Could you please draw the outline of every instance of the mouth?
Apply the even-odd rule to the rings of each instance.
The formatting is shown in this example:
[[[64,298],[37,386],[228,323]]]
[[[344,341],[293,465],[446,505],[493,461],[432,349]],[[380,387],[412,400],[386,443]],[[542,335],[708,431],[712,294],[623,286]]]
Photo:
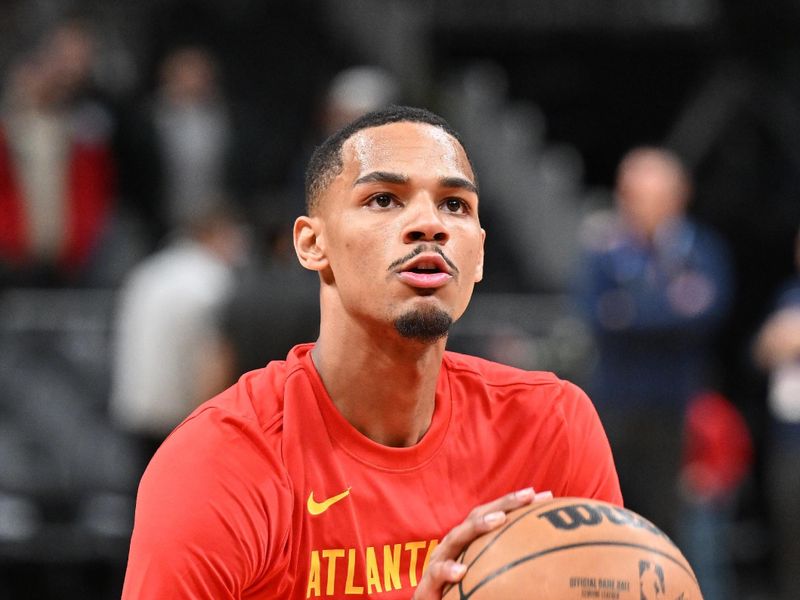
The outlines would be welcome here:
[[[397,272],[399,278],[405,283],[413,287],[420,288],[437,288],[446,285],[453,277],[450,267],[444,259],[438,254],[426,254],[419,255],[401,267]]]

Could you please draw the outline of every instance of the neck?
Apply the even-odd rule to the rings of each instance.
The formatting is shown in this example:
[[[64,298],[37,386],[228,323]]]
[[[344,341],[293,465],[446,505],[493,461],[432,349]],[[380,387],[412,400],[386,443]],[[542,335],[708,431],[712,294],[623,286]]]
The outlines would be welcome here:
[[[352,323],[342,326],[342,318],[332,322],[339,324],[335,331],[323,321],[319,338],[312,352],[312,359],[335,406],[350,423],[363,434],[374,441],[387,446],[400,447],[412,446],[422,438],[430,426],[435,406],[435,392],[445,346],[445,340],[425,344],[403,338],[392,328],[379,334]]]

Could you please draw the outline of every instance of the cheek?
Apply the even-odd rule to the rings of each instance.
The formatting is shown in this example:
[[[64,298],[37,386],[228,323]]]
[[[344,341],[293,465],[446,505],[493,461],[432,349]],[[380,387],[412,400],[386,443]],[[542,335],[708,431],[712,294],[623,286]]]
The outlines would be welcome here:
[[[336,262],[334,266],[334,274],[339,279],[347,278],[349,283],[363,288],[375,283],[382,281],[382,276],[387,270],[387,265],[391,263],[391,259],[387,259],[386,238],[379,232],[374,230],[356,232],[338,249]]]
[[[483,253],[483,244],[481,235],[470,232],[469,241],[465,248],[463,253],[464,261],[464,267],[470,269],[470,274],[472,273],[481,265]]]

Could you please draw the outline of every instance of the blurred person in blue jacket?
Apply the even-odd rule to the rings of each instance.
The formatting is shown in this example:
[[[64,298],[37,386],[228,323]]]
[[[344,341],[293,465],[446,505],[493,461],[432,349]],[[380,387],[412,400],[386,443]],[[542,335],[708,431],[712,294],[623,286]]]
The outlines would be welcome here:
[[[800,494],[800,386],[800,233],[798,233],[795,253],[798,273],[779,290],[775,304],[758,333],[754,347],[754,357],[757,365],[769,374],[768,401],[770,416],[770,427],[766,466],[766,486],[775,545],[774,560],[781,600],[797,597],[800,581],[800,517],[797,511],[797,499]]]
[[[583,255],[579,285],[579,301],[596,339],[597,360],[589,387],[612,445],[627,506],[649,518],[670,535],[675,535],[683,435],[683,420],[688,402],[708,385],[711,362],[711,343],[730,306],[731,272],[726,246],[712,231],[689,218],[686,211],[691,194],[691,179],[678,157],[663,148],[641,147],[628,152],[617,169],[615,210],[587,218],[582,238]]]

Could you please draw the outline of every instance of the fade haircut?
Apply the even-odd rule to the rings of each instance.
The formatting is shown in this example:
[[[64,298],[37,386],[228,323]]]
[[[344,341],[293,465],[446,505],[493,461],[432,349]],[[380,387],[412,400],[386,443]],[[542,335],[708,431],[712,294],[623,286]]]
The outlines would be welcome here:
[[[454,138],[464,149],[464,145],[459,135],[443,118],[425,109],[413,107],[392,105],[386,108],[367,113],[335,132],[316,148],[311,157],[305,175],[305,194],[306,210],[309,215],[318,207],[320,196],[330,183],[343,170],[342,147],[346,141],[359,131],[388,124],[402,122],[424,123],[439,128]]]

